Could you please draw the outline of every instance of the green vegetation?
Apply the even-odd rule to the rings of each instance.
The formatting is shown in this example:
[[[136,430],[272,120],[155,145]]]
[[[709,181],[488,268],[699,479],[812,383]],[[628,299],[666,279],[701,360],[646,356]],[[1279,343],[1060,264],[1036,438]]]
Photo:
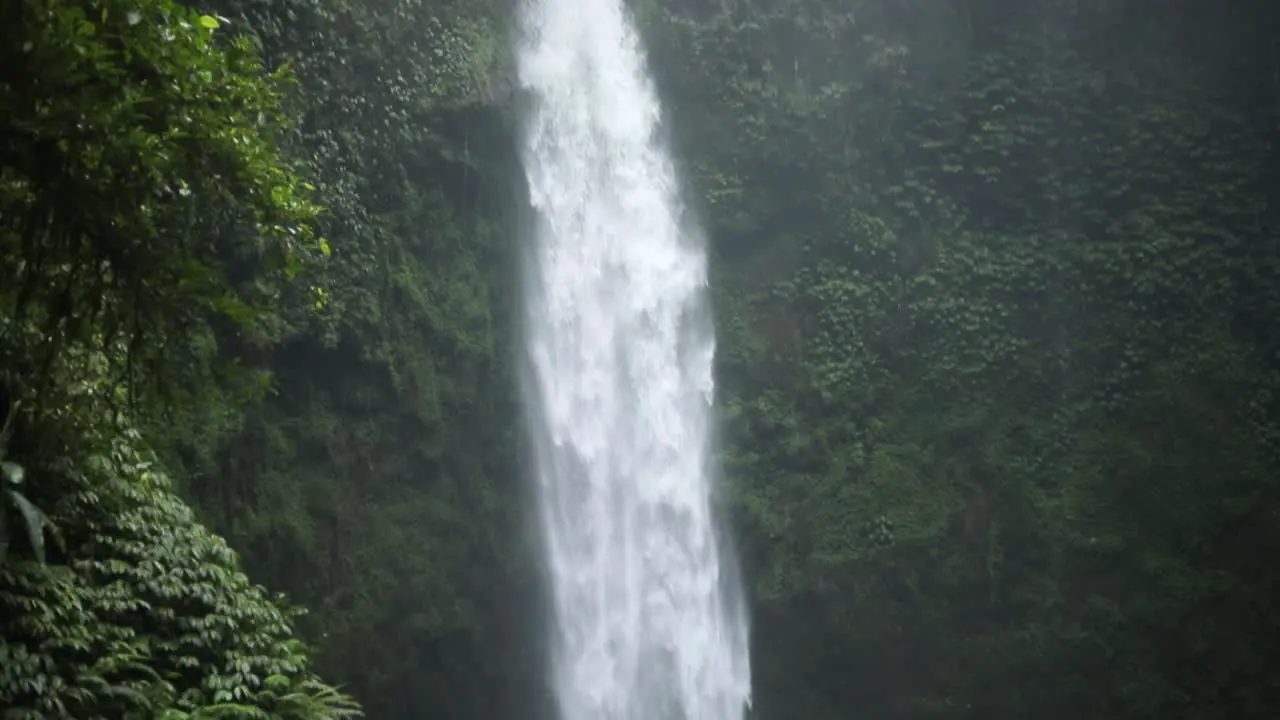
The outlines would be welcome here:
[[[1275,239],[1275,111],[1260,109],[1257,97],[1280,98],[1268,59],[1279,17],[1261,3],[1230,17],[1203,3],[1180,2],[1158,17],[1125,2],[830,3],[795,0],[706,13],[683,4],[652,12],[653,31],[695,186],[704,188],[718,260],[729,464],[756,604],[757,714],[764,718],[867,717],[1206,718],[1264,713],[1280,706],[1276,613],[1267,600],[1278,579],[1259,554],[1278,543],[1276,314],[1280,248]]]
[[[1267,550],[1280,546],[1280,358],[1276,50],[1280,5],[1178,0],[1156,14],[1137,0],[636,0],[689,189],[713,240],[727,497],[752,596],[756,718],[1168,718],[1268,717],[1280,709],[1280,579]],[[0,709],[12,717],[340,717],[358,707],[317,675],[347,687],[372,718],[546,716],[537,569],[528,534],[515,380],[516,226],[524,197],[510,108],[490,103],[490,86],[508,70],[509,3],[486,0],[210,0],[14,0],[0,10]]]
[[[273,140],[282,132],[280,73],[266,74],[247,38],[218,42],[219,20],[165,0],[146,2],[30,0],[7,4],[0,35],[0,106],[6,118],[0,155],[0,321],[5,501],[0,509],[0,703],[6,718],[129,718],[244,717],[314,719],[359,715],[355,703],[311,674],[305,650],[290,630],[296,612],[249,581],[230,547],[203,527],[177,496],[129,419],[130,414],[179,405],[200,388],[218,388],[212,369],[227,370],[233,360],[210,349],[218,333],[258,334],[275,319],[285,285],[328,248],[308,227],[317,212]],[[57,553],[48,552],[46,535],[57,539]]]
[[[80,391],[58,399],[68,403],[24,427],[21,444],[28,450],[33,495],[48,500],[49,523],[61,541],[58,554],[48,562],[9,558],[0,569],[0,613],[4,617],[0,693],[8,717],[145,718],[328,718],[360,716],[355,703],[309,673],[305,649],[289,630],[297,612],[250,581],[239,569],[236,555],[225,543],[196,522],[189,508],[177,498],[138,434],[99,402],[110,386],[100,383],[80,383]],[[32,531],[29,548],[42,557],[40,534]]]

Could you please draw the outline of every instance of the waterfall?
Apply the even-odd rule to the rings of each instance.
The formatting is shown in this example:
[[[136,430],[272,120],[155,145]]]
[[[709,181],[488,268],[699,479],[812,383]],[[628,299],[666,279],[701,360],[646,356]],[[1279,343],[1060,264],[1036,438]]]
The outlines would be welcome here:
[[[552,677],[562,720],[741,720],[751,697],[747,631],[741,588],[727,568],[712,508],[714,469],[710,454],[715,337],[706,305],[707,255],[698,232],[683,220],[675,169],[658,138],[660,108],[636,32],[621,0],[526,0],[521,10],[522,38],[517,49],[519,83],[530,94],[523,139],[523,160],[537,221],[528,253],[526,339],[529,374],[525,387],[535,443],[537,496],[554,611]]]

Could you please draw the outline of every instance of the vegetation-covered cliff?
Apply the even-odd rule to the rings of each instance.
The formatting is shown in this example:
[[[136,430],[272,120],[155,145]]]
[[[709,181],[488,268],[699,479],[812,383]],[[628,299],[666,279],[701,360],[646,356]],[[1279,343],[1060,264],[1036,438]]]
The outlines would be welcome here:
[[[1280,546],[1277,464],[1280,138],[1280,5],[1179,0],[1154,11],[1133,0],[635,0],[688,188],[713,243],[724,471],[730,515],[752,595],[756,717],[767,720],[863,718],[1254,718],[1280,711],[1280,576],[1267,556]],[[317,679],[295,630],[316,647],[314,665],[376,718],[541,716],[545,711],[539,579],[526,511],[516,380],[517,230],[524,202],[514,107],[505,94],[511,7],[496,0],[213,0],[187,8],[170,0],[13,0],[0,20],[0,370],[5,372],[5,487],[0,532],[0,707],[35,717],[152,717],[170,711],[324,718],[350,704]],[[277,591],[311,611],[296,620]]]
[[[1228,14],[1210,3],[1173,3],[1157,14],[1139,2],[860,3],[802,2],[654,9],[651,32],[690,169],[717,244],[729,470],[756,600],[757,711],[761,717],[1262,717],[1280,703],[1275,573],[1265,559],[1277,543],[1277,222],[1276,6],[1244,3]]]

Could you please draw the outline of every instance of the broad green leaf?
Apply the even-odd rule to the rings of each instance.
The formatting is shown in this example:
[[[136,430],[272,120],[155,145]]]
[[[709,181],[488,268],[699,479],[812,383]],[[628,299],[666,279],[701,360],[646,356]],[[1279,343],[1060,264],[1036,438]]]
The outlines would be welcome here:
[[[15,428],[19,402],[15,400],[10,404],[8,408],[3,408],[6,413],[3,422],[3,427],[0,427],[0,459],[7,455],[8,444],[12,437]]]
[[[8,508],[0,503],[0,566],[4,563],[10,543],[10,524]]]
[[[23,467],[17,463],[5,460],[0,460],[0,472],[3,476],[5,481],[8,485],[14,486],[22,484],[25,476],[25,472]]]
[[[9,490],[8,493],[13,505],[17,508],[24,521],[33,553],[37,561],[43,565],[46,561],[44,538],[44,527],[46,520],[42,511],[16,490]]]

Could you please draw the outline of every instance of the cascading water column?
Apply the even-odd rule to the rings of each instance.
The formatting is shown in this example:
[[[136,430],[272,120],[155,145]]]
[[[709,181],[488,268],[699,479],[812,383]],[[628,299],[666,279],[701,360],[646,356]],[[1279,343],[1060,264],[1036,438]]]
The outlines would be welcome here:
[[[713,381],[714,332],[704,310],[707,256],[699,238],[683,226],[675,170],[657,140],[659,107],[637,38],[620,0],[526,0],[522,13],[524,37],[518,49],[519,79],[532,98],[522,153],[538,225],[529,257],[527,339],[530,367],[527,390],[537,453],[538,496],[555,611],[553,681],[563,720],[741,720],[750,695],[747,631],[740,589],[724,570],[711,506],[710,427]]]

